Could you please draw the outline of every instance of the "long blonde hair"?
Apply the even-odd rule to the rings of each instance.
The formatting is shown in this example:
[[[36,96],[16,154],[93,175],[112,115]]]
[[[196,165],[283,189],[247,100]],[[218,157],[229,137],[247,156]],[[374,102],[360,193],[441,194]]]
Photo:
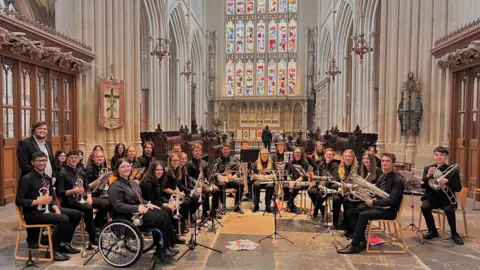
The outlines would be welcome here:
[[[364,178],[366,177],[369,172],[369,179],[366,179],[370,181],[376,179],[376,169],[377,165],[376,163],[375,154],[370,152],[365,152],[362,157],[362,163],[360,171],[361,177]],[[364,157],[367,156],[370,162],[369,168],[367,170],[367,168],[363,163],[363,157]]]
[[[261,156],[262,152],[266,152],[268,155],[268,157],[267,162],[268,162],[266,170],[272,170],[273,168],[273,163],[270,157],[270,153],[269,153],[268,149],[264,148],[261,148],[259,152],[258,158],[256,162],[257,168],[260,172],[261,171],[264,169],[262,165],[263,162],[262,161]]]
[[[350,149],[348,149],[343,152],[342,157],[341,163],[338,170],[338,175],[340,179],[344,179],[346,177],[345,172],[345,164],[344,157],[346,153],[350,153],[353,157],[353,161],[350,172],[355,171],[357,171],[358,165],[358,161],[357,161],[355,153]]]
[[[323,146],[323,142],[319,141],[318,140],[315,144],[315,149],[313,155],[314,156],[316,160],[318,160],[322,161],[318,154],[317,150],[317,146],[320,145],[322,146],[322,150],[321,154],[325,155],[325,150]]]

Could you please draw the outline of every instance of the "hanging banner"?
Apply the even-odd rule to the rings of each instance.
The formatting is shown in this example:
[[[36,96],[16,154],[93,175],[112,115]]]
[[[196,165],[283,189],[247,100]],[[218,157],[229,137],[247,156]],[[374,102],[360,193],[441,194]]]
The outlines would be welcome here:
[[[118,81],[108,80],[104,79],[100,79],[100,99],[99,122],[100,126],[109,129],[123,128],[124,124],[125,113],[124,94],[124,80]]]

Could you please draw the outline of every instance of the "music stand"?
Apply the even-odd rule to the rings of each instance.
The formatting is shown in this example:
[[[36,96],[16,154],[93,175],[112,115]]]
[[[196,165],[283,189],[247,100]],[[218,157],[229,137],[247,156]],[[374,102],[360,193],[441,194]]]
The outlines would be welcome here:
[[[308,218],[308,214],[309,210],[307,209],[306,208],[306,197],[307,195],[305,193],[305,198],[303,201],[303,207],[301,204],[301,210],[293,216],[293,217],[289,219],[292,220],[299,215],[303,214],[307,215],[307,220]],[[305,171],[301,166],[301,165],[296,164],[292,164],[295,169],[302,178],[307,177],[307,173]],[[301,193],[304,190],[300,190]],[[296,181],[294,186],[295,188],[296,183]],[[302,194],[299,195],[303,196]]]
[[[417,226],[415,225],[414,220],[414,186],[419,183],[419,181],[413,174],[413,173],[406,171],[399,171],[400,174],[408,184],[410,188],[411,196],[411,217],[412,215],[411,223],[402,229],[403,230],[407,229],[407,228],[411,227],[411,230],[415,232],[420,238],[422,244],[424,244],[423,234]]]
[[[243,149],[241,150],[240,151],[240,161],[246,163],[250,164],[256,161],[258,157],[260,149]],[[252,199],[251,195],[249,192],[249,182],[247,178],[247,180],[246,187],[243,187],[247,189],[247,192],[244,192],[243,197],[242,195],[241,201],[248,201]]]

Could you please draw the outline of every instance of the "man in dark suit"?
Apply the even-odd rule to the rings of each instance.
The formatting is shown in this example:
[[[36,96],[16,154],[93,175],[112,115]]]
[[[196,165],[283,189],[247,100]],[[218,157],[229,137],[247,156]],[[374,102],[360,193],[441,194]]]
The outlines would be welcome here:
[[[435,164],[425,167],[423,174],[421,187],[425,189],[425,195],[421,198],[422,202],[421,209],[427,225],[428,231],[423,237],[425,239],[431,239],[439,236],[432,213],[432,209],[441,208],[446,215],[451,231],[451,238],[457,245],[463,245],[464,242],[456,230],[456,223],[455,212],[458,204],[453,204],[442,189],[436,190],[432,189],[429,184],[429,180],[435,178],[434,174],[437,169],[443,172],[450,167],[446,164],[448,154],[448,150],[444,147],[439,146],[433,150]],[[455,167],[446,177],[439,179],[440,184],[445,185],[451,192],[452,196],[455,196],[455,192],[461,191],[462,187],[459,172]]]
[[[262,133],[262,142],[264,143],[264,147],[268,149],[270,153],[271,147],[272,135],[271,131],[270,131],[268,126],[266,126]]]
[[[401,176],[394,172],[393,170],[396,159],[395,155],[391,153],[384,153],[381,158],[382,170],[382,174],[379,175],[375,184],[376,187],[390,194],[388,198],[379,198],[372,200],[371,199],[367,200],[362,204],[355,208],[350,208],[347,212],[350,226],[354,230],[352,242],[346,248],[337,250],[337,253],[344,254],[351,254],[358,253],[366,248],[366,244],[365,231],[370,220],[386,219],[390,220],[394,220],[402,203],[404,186]]]
[[[44,120],[33,124],[31,132],[32,136],[23,140],[18,143],[17,151],[18,163],[21,170],[21,177],[22,177],[31,172],[35,171],[32,161],[32,154],[39,151],[45,153],[48,157],[48,161],[44,170],[45,174],[52,179],[52,184],[55,185],[56,178],[54,167],[55,169],[55,163],[51,145],[47,140],[48,132],[48,124]],[[38,240],[39,228],[33,228],[31,229],[27,229],[27,241],[29,248],[38,248]]]

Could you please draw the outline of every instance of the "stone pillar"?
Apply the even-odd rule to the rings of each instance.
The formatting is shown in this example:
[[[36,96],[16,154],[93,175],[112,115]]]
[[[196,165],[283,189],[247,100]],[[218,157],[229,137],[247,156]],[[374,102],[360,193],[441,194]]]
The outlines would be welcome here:
[[[444,120],[445,118],[444,124],[445,122],[443,133],[443,141],[442,145],[448,148],[449,146],[449,137],[450,131],[451,115],[450,110],[451,96],[452,86],[451,77],[452,73],[449,67],[447,67],[445,71],[446,75],[445,92],[444,107],[445,115]]]
[[[114,49],[113,48],[114,41],[113,40],[113,30],[114,32],[113,25],[114,27],[113,21],[113,0],[107,0],[106,5],[106,13],[105,17],[106,21],[106,33],[101,37],[105,39],[106,44],[102,47],[106,48],[106,61],[103,65],[103,76],[106,77],[109,75],[110,70],[105,68],[108,66],[113,64],[115,70],[115,64],[113,63],[113,59],[112,54]],[[106,147],[108,153],[113,153],[114,151],[115,142],[113,137],[114,131],[107,128],[106,134],[107,132],[107,136]]]
[[[386,70],[387,64],[386,59],[386,55],[385,47],[381,47],[383,48],[379,48],[380,55],[379,72],[379,95],[378,126],[378,133],[377,150],[379,154],[385,152],[386,133],[385,132],[385,120],[386,106],[385,102],[386,88],[386,77],[387,75]],[[380,44],[386,44],[387,40],[387,32],[388,14],[387,14],[389,2],[383,2],[381,3],[380,34]]]
[[[133,26],[134,30],[133,34],[134,48],[134,85],[133,89],[134,97],[134,125],[133,142],[139,156],[142,152],[140,133],[141,132],[140,115],[140,96],[141,76],[140,72],[141,68],[141,60],[140,37],[140,1],[135,1],[133,4],[134,18],[134,22]]]

